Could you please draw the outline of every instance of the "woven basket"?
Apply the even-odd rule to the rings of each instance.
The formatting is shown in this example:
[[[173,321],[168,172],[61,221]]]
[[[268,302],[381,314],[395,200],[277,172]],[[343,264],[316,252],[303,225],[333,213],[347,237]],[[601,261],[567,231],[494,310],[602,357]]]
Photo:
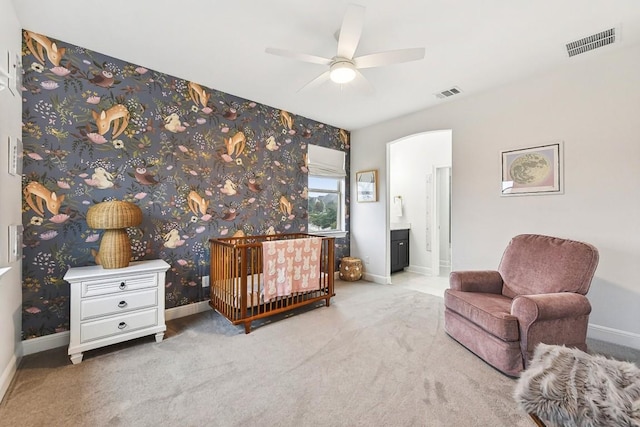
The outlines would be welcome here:
[[[348,281],[356,281],[361,279],[362,275],[362,262],[359,258],[351,257],[345,257],[341,259],[339,278],[343,280]]]

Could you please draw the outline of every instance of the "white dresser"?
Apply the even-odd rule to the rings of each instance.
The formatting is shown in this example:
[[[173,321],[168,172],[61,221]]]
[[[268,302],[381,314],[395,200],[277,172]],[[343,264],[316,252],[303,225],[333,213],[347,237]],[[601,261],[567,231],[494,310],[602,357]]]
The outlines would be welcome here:
[[[156,343],[162,341],[166,329],[165,320],[165,271],[171,266],[162,260],[132,262],[128,267],[117,269],[104,269],[101,265],[70,268],[63,278],[71,285],[70,314],[70,341],[68,353],[73,364],[81,363],[85,351],[148,335],[155,334]]]

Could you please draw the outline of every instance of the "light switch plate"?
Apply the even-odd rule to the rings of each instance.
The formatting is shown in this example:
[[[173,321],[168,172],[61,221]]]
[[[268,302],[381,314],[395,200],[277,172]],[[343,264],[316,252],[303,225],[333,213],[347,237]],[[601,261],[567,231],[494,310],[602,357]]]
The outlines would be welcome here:
[[[10,75],[9,68],[5,69],[5,64],[0,61],[0,91],[1,91],[9,87],[10,83]],[[9,55],[8,51],[7,54]]]
[[[20,260],[22,257],[22,247],[23,225],[9,225],[9,262],[14,262]]]
[[[8,69],[7,69],[9,76],[9,88],[14,96],[20,96],[22,87],[22,71],[22,58],[20,53],[8,52]]]
[[[22,175],[23,157],[23,146],[22,141],[18,138],[13,137],[9,137],[9,143],[8,170],[11,175]]]

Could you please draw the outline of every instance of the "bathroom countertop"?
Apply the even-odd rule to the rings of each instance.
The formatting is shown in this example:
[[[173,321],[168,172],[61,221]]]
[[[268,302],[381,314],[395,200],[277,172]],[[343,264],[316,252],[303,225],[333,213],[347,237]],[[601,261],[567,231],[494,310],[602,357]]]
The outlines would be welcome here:
[[[411,228],[411,224],[409,223],[390,223],[390,229],[391,231],[398,230],[402,230],[409,229]]]

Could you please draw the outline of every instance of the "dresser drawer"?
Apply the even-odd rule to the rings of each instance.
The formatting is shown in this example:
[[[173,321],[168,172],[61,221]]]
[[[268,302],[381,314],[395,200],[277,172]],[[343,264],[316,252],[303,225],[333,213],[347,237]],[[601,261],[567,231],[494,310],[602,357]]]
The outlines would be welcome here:
[[[150,307],[157,306],[158,302],[157,295],[157,288],[139,291],[127,292],[123,292],[119,294],[81,300],[81,320],[85,320],[89,318],[127,312],[134,310]]]
[[[125,334],[140,329],[150,327],[157,325],[157,321],[158,315],[157,308],[130,313],[99,320],[85,322],[80,325],[80,337],[81,343],[121,334]]]
[[[89,297],[109,294],[120,293],[124,291],[128,291],[152,287],[156,287],[156,275],[151,274],[145,275],[106,278],[108,279],[87,280],[83,281],[82,284],[81,297]]]

